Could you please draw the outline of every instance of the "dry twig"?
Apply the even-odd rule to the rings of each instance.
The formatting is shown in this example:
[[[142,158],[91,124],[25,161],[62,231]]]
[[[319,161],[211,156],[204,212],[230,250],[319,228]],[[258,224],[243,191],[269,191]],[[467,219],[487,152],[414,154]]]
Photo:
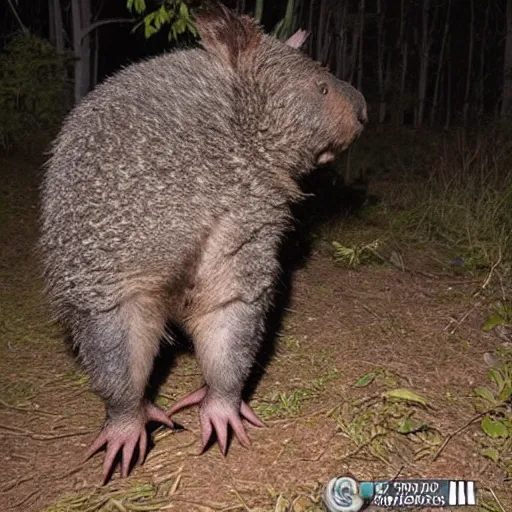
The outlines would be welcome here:
[[[474,423],[475,422],[484,416],[495,410],[503,405],[503,402],[501,402],[490,408],[485,411],[474,416],[463,425],[447,436],[435,454],[432,461],[438,460],[437,459],[446,446],[452,439]]]

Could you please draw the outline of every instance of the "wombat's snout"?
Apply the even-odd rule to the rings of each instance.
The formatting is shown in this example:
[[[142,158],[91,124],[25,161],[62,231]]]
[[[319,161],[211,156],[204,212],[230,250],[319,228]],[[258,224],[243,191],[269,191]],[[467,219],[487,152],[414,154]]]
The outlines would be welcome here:
[[[355,125],[354,134],[351,143],[359,138],[368,120],[368,116],[367,105],[363,95],[357,90],[353,88],[354,93],[354,97],[352,98],[353,110],[354,108]]]
[[[368,122],[367,106],[363,96],[361,94],[361,99],[362,99],[361,103],[356,107],[356,112],[357,118],[361,125],[363,126]]]
[[[356,120],[360,124],[358,132],[358,136],[362,130],[364,126],[368,120],[368,113],[367,104],[365,99],[362,93],[358,91],[355,87],[345,82],[340,81],[338,84],[339,92],[351,103]]]
[[[351,87],[353,91],[353,96],[352,101],[356,117],[361,126],[361,130],[367,122],[368,118],[367,105],[364,96],[355,88]]]

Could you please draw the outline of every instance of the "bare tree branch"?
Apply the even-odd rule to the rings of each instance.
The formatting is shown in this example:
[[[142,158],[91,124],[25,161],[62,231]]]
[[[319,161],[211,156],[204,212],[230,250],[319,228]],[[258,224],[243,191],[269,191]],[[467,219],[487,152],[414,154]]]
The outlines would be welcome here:
[[[26,34],[30,33],[29,32],[28,28],[25,26],[20,17],[15,7],[12,2],[12,0],[8,0],[8,3],[15,17],[19,24],[22,31]]]
[[[101,20],[93,23],[88,26],[82,30],[81,35],[81,40],[85,37],[91,32],[103,26],[108,24],[119,23],[133,23],[136,21],[132,18],[111,18],[109,19]]]

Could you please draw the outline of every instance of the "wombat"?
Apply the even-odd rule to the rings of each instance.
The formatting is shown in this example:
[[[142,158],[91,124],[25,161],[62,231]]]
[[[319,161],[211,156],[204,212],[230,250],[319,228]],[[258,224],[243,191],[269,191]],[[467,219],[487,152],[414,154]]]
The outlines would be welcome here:
[[[252,19],[219,6],[198,14],[196,21],[203,46],[176,51],[128,66],[99,85],[70,113],[52,147],[42,187],[42,230],[40,242],[48,293],[58,320],[69,330],[79,357],[95,391],[106,401],[106,418],[102,431],[90,447],[88,457],[107,444],[103,477],[108,478],[119,450],[122,454],[121,474],[126,477],[136,448],[142,463],[147,447],[146,423],[151,420],[173,427],[170,417],[183,407],[199,403],[203,450],[214,432],[221,449],[225,454],[229,425],[243,446],[250,445],[242,418],[259,427],[263,425],[241,395],[260,344],[280,269],[278,254],[281,241],[291,222],[291,205],[302,196],[297,179],[317,166],[331,160],[357,137],[368,117],[364,96],[299,51],[303,37],[295,35],[286,44],[265,33]],[[146,388],[168,320],[181,324],[193,341],[205,385],[164,413],[147,399]]]

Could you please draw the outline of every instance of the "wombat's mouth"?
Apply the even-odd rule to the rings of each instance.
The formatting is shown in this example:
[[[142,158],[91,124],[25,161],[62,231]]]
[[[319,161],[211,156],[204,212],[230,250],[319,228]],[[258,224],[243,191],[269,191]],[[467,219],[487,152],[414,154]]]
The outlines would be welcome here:
[[[336,145],[332,144],[323,149],[317,154],[316,159],[316,165],[324,165],[330,163],[335,160],[338,156],[350,146],[351,141],[340,145],[336,144]]]
[[[361,134],[363,129],[363,125],[359,123],[359,128],[353,135],[351,139],[341,144],[331,144],[319,152],[316,157],[316,165],[324,165],[331,162],[335,160],[337,156],[348,148]]]
[[[354,139],[347,143],[340,145],[334,146],[330,146],[319,152],[316,157],[316,165],[324,165],[330,163],[335,160],[338,156],[350,146],[352,142],[356,137]]]
[[[336,157],[336,153],[337,152],[332,149],[326,149],[318,154],[316,158],[316,164],[319,165],[324,165],[333,161]]]

